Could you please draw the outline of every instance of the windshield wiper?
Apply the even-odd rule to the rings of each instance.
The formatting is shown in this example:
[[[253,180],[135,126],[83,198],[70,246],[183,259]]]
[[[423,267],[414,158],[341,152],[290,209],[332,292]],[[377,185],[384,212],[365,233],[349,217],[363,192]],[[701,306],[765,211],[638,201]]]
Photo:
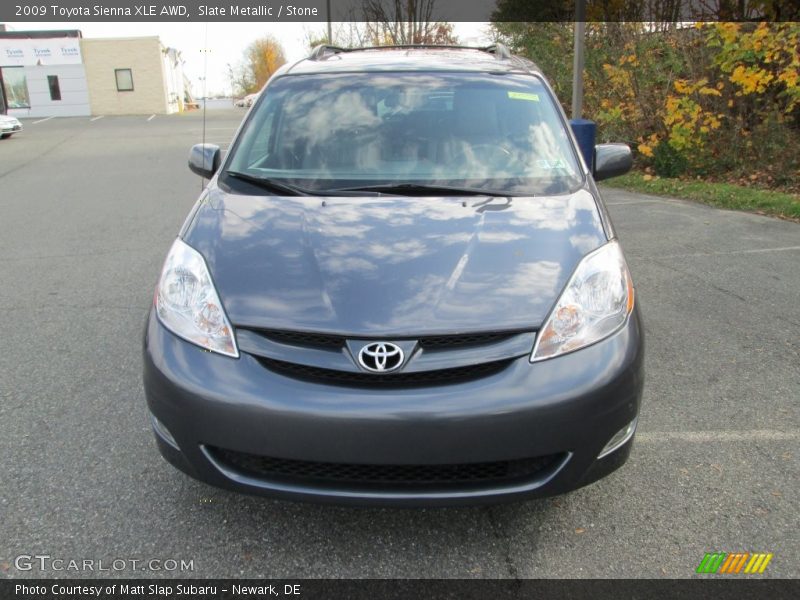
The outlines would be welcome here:
[[[494,190],[489,190],[478,188],[432,185],[412,183],[400,183],[396,184],[383,184],[342,188],[327,190],[323,193],[338,192],[375,192],[387,194],[393,194],[413,196],[434,194],[441,195],[472,196],[485,196],[508,197],[512,195],[508,193]]]
[[[314,194],[310,191],[272,178],[259,177],[242,172],[227,170],[225,175],[247,182],[269,191],[283,195],[296,196],[305,196]]]
[[[412,183],[384,184],[316,190],[312,190],[293,185],[274,178],[261,177],[238,171],[226,170],[225,174],[229,176],[249,183],[269,191],[283,195],[296,196],[339,196],[393,194],[410,196],[429,195],[433,194],[440,195],[473,196],[510,197],[510,193],[476,188],[421,184]]]
[[[290,184],[274,178],[259,177],[243,172],[227,170],[225,174],[234,178],[242,180],[262,188],[269,191],[283,195],[296,196],[376,196],[380,194],[376,191],[364,190],[360,192],[357,190],[313,190]]]

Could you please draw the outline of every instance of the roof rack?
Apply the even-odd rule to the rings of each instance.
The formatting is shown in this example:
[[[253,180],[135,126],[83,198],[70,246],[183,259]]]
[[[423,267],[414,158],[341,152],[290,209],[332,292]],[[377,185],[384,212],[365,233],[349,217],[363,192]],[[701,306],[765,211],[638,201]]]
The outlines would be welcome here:
[[[336,54],[355,51],[366,50],[395,49],[455,49],[476,50],[492,54],[499,60],[508,60],[513,58],[513,57],[508,47],[500,43],[496,43],[491,45],[482,47],[456,45],[434,44],[405,44],[374,46],[369,46],[353,48],[344,48],[327,44],[320,44],[314,48],[308,58],[310,60],[317,61],[322,59],[328,54]]]

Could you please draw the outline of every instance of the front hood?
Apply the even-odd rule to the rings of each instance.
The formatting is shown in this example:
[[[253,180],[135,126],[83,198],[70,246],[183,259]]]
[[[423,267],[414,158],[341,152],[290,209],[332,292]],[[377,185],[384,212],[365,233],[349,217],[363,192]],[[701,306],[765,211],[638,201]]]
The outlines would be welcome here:
[[[582,190],[571,195],[533,198],[425,197],[299,197],[283,198],[229,194],[213,185],[184,234],[184,240],[204,255],[227,313],[235,326],[339,333],[351,336],[414,336],[420,334],[539,328],[580,258],[607,241],[592,194]]]

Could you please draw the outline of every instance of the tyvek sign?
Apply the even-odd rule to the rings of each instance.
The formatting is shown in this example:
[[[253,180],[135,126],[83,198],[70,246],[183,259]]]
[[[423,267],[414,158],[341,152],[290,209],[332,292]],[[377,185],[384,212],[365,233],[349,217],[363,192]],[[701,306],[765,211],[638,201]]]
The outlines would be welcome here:
[[[0,39],[0,66],[32,66],[40,63],[44,65],[75,64],[80,64],[82,60],[78,38],[47,38],[43,39]]]

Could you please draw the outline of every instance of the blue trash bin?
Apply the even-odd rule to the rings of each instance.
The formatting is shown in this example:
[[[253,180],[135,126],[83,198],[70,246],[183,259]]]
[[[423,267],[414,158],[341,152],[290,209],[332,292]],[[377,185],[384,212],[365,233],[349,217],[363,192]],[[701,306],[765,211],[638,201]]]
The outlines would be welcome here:
[[[570,124],[578,144],[582,155],[589,169],[593,172],[594,168],[594,152],[596,136],[596,123],[590,120],[584,119],[571,119]]]

